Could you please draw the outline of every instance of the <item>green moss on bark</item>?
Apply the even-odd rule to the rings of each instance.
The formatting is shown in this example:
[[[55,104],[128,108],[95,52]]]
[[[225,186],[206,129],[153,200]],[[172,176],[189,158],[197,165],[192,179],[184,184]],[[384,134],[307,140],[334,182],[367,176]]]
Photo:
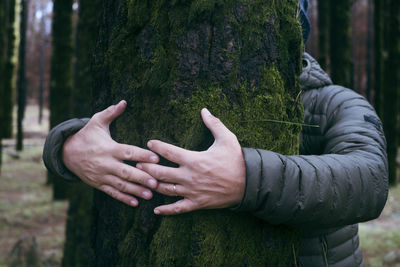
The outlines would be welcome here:
[[[297,78],[300,73],[300,63],[302,47],[300,26],[296,17],[297,0],[277,1],[205,1],[126,1],[119,4],[109,2],[104,5],[103,23],[96,53],[95,76],[95,108],[99,110],[121,99],[125,99],[129,102],[126,111],[112,127],[113,136],[117,141],[144,146],[149,139],[157,138],[189,149],[202,150],[212,144],[213,138],[202,122],[200,116],[200,108],[207,107],[227,125],[237,136],[242,146],[262,148],[288,154],[297,153],[300,128],[283,123],[275,123],[268,120],[301,122],[303,115],[301,106],[296,99],[300,91]],[[156,194],[152,201],[141,201],[137,209],[127,207],[98,192],[94,264],[128,266],[134,265],[167,266],[193,265],[198,266],[287,266],[293,263],[298,240],[298,231],[285,227],[271,226],[249,214],[238,214],[228,210],[200,211],[173,217],[160,217],[153,214],[154,207],[162,203],[175,201],[177,198],[165,198]],[[171,165],[163,159],[162,164]]]

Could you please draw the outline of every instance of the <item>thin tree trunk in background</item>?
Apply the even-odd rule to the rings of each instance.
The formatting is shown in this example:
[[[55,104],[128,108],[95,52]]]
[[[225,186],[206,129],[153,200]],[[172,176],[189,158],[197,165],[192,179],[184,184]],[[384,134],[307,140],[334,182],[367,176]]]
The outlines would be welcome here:
[[[52,128],[71,117],[71,101],[72,79],[72,58],[73,54],[72,41],[72,0],[54,0],[53,17],[53,46],[51,62],[50,95],[50,128]],[[53,185],[53,199],[66,199],[68,184],[54,174],[49,173],[48,179]]]
[[[14,66],[12,60],[14,53],[14,48],[15,34],[14,30],[15,10],[15,0],[7,0],[5,1],[1,1],[0,6],[0,171],[1,173],[2,157],[2,138],[12,138],[12,114],[13,100],[12,96],[13,89],[12,82]]]
[[[101,9],[100,0],[79,0],[78,19],[75,46],[74,84],[72,92],[72,112],[74,117],[82,118],[91,116],[92,112],[92,77],[90,69],[98,31],[97,23]],[[93,252],[90,241],[91,217],[93,205],[93,189],[84,183],[75,183],[70,186],[68,197],[69,201],[68,217],[66,229],[66,237],[62,262],[62,266],[89,266],[89,261],[93,256]]]
[[[380,118],[383,118],[383,94],[382,90],[383,84],[383,60],[384,62],[383,53],[384,50],[383,43],[384,22],[383,17],[384,17],[383,10],[384,5],[383,4],[383,0],[374,0],[374,59],[375,63],[374,76],[374,102],[375,108]]]
[[[295,99],[300,90],[296,81],[301,69],[301,48],[302,36],[296,16],[297,10],[297,1],[211,1],[121,1],[108,0],[103,2],[104,13],[101,20],[100,35],[96,48],[94,71],[95,76],[94,97],[96,112],[121,99],[126,99],[128,103],[126,111],[116,122],[112,128],[113,137],[118,141],[145,147],[148,140],[154,138],[161,139],[190,149],[201,150],[208,148],[213,142],[212,136],[202,123],[199,113],[202,107],[207,107],[227,125],[238,137],[242,145],[269,149],[287,154],[298,153],[299,128],[287,125],[260,122],[260,118],[273,118],[279,120],[302,121],[303,115]],[[91,266],[294,266],[299,236],[295,230],[282,226],[271,226],[249,214],[235,213],[229,210],[199,211],[177,216],[154,216],[154,206],[179,199],[155,195],[151,201],[141,201],[138,208],[133,208],[112,199],[103,193],[95,191],[94,227],[92,237],[95,253]]]
[[[373,104],[372,95],[372,89],[373,79],[372,74],[373,68],[372,64],[373,60],[373,26],[374,28],[373,19],[373,0],[368,0],[368,5],[367,24],[367,38],[366,47],[367,51],[366,60],[366,74],[367,78],[366,87],[366,97],[368,101],[372,104]]]
[[[353,70],[351,54],[350,22],[351,0],[336,0],[331,3],[330,10],[330,50],[331,72],[331,77],[334,83],[350,88],[354,88],[353,83]]]
[[[6,46],[7,42],[6,35],[7,37],[6,30],[6,21],[7,23],[6,16],[6,8],[7,2],[5,1],[0,1],[0,81],[1,81],[6,78],[5,77],[4,73],[6,53]],[[4,131],[0,130],[0,173],[1,173],[2,161],[2,146],[3,132]],[[0,100],[2,104],[5,100],[5,90],[3,84],[0,83]],[[0,110],[0,129],[2,129],[4,121],[3,122],[3,117],[5,117],[5,112],[2,107]]]
[[[28,0],[21,0],[21,10],[20,33],[19,55],[18,58],[18,73],[17,84],[18,96],[17,127],[17,135],[16,150],[20,152],[23,148],[23,122],[26,104],[26,66],[25,62],[26,56],[25,57],[26,49],[26,31],[27,27],[28,5]]]
[[[330,0],[318,0],[318,29],[319,37],[318,35],[319,49],[319,56],[318,61],[321,66],[324,70],[328,70],[329,48],[329,36],[330,30],[329,32],[330,18]]]
[[[399,122],[398,118],[399,110],[400,74],[400,1],[396,0],[388,0],[388,4],[385,5],[388,16],[385,21],[384,32],[384,42],[387,49],[387,58],[384,65],[383,93],[384,97],[383,120],[384,127],[387,144],[387,148],[389,167],[389,183],[394,186],[397,182],[397,162],[398,136]]]
[[[4,92],[2,96],[2,110],[3,114],[0,118],[2,122],[1,126],[2,130],[2,134],[0,134],[3,138],[12,138],[12,125],[13,97],[13,83],[14,65],[12,61],[14,56],[15,49],[15,31],[14,27],[15,17],[15,8],[16,4],[15,0],[7,0],[8,4],[7,17],[7,40],[5,61],[4,78],[3,82],[4,82],[3,88]]]
[[[42,123],[43,113],[43,104],[44,98],[43,100],[44,89],[45,59],[44,51],[46,44],[46,39],[45,41],[46,36],[45,29],[45,25],[44,20],[45,20],[44,16],[41,17],[40,28],[40,35],[41,37],[39,51],[39,93],[38,97],[39,109],[38,123],[40,124]]]

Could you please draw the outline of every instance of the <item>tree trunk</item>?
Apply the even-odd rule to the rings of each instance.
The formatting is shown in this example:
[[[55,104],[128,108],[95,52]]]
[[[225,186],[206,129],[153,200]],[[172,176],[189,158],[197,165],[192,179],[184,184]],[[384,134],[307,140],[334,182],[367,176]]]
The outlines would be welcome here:
[[[350,26],[350,20],[351,0],[336,0],[331,3],[330,10],[330,49],[331,71],[331,76],[334,83],[350,88],[353,88],[353,71],[351,51]]]
[[[45,64],[45,55],[44,51],[46,46],[45,17],[46,16],[42,15],[40,23],[40,35],[41,41],[40,39],[39,56],[39,91],[38,100],[39,106],[38,123],[41,124],[42,122],[43,116],[44,86]]]
[[[371,96],[372,94],[373,72],[372,74],[373,69],[372,65],[373,59],[373,9],[373,2],[372,0],[368,0],[367,5],[368,10],[367,17],[367,28],[366,55],[366,74],[367,78],[366,87],[366,96],[367,100],[371,103],[373,103]]]
[[[387,20],[385,20],[385,29],[384,31],[385,45],[387,49],[387,58],[384,65],[384,71],[383,90],[384,98],[383,121],[386,139],[387,141],[387,148],[389,167],[389,183],[394,186],[397,182],[397,164],[396,157],[397,159],[399,119],[398,117],[399,111],[400,74],[400,2],[397,0],[388,0],[387,8],[388,16]]]
[[[383,33],[384,29],[383,10],[384,5],[382,0],[374,0],[374,53],[375,57],[374,58],[375,62],[374,81],[374,100],[375,108],[379,116],[383,118],[383,94],[382,90],[383,82],[382,76],[383,78],[383,38],[384,34]]]
[[[12,138],[12,119],[13,97],[13,83],[14,65],[12,61],[14,55],[15,33],[14,25],[15,17],[15,0],[8,0],[8,6],[7,15],[7,23],[4,25],[7,25],[7,40],[5,62],[4,76],[4,80],[2,100],[2,110],[3,114],[0,119],[2,123],[2,134],[0,134],[3,138]]]
[[[9,0],[0,2],[0,80],[0,169],[1,171],[2,159],[2,145],[1,143],[3,138],[12,138],[12,125],[13,89],[12,82],[14,66],[12,60],[14,53],[14,48],[15,34],[14,30],[15,10],[15,0]]]
[[[330,13],[330,0],[318,0],[318,30],[319,36],[318,34],[319,52],[319,59],[318,61],[321,66],[324,70],[327,70],[328,65],[329,53],[329,35]]]
[[[300,73],[302,44],[301,29],[296,17],[297,0],[275,1],[256,0],[252,1],[116,1],[103,1],[104,12],[101,20],[100,35],[96,48],[94,71],[94,89],[95,111],[100,110],[121,99],[126,99],[128,103],[127,111],[112,127],[112,135],[118,141],[144,147],[148,139],[157,138],[189,149],[200,150],[208,148],[213,142],[212,136],[204,126],[199,115],[201,107],[206,107],[223,121],[237,136],[242,145],[274,150],[286,154],[298,153],[299,127],[282,123],[269,123],[262,120],[269,119],[300,122],[303,117],[301,105],[297,97],[300,91],[297,78]],[[152,210],[159,204],[178,200],[156,194],[152,201],[141,201],[138,208],[132,208],[112,199],[97,190],[95,196],[94,227],[92,237],[95,254],[91,265],[98,266],[290,266],[295,262],[299,238],[297,230],[282,226],[272,226],[246,213],[236,213],[229,210],[198,211],[183,215],[167,217],[155,216]]]
[[[20,152],[23,148],[23,122],[26,104],[26,63],[26,36],[28,9],[28,0],[21,0],[21,5],[20,30],[20,42],[19,46],[18,67],[18,76],[17,80],[18,100],[17,123],[17,135],[16,150]]]
[[[50,96],[50,128],[52,128],[58,124],[70,118],[71,118],[71,101],[72,79],[72,58],[73,54],[72,41],[72,0],[54,0],[53,23],[53,52],[51,60]],[[49,173],[49,180],[53,185],[53,195],[54,199],[65,199],[68,185],[61,178]]]
[[[92,83],[92,78],[90,70],[97,34],[97,24],[99,12],[101,9],[99,0],[80,0],[79,2],[77,31],[75,49],[75,60],[74,86],[72,92],[72,112],[74,117],[89,117],[92,113],[92,95],[91,91]],[[90,240],[91,215],[93,203],[93,189],[83,183],[75,183],[70,185],[70,192],[68,196],[70,204],[69,207],[66,234],[66,241],[64,247],[62,266],[89,266],[89,261],[92,257],[93,251],[91,247]]]

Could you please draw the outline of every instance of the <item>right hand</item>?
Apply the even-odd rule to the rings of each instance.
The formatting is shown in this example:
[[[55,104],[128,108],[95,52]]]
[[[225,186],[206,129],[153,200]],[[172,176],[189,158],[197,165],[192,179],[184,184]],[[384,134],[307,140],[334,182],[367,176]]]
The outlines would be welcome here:
[[[118,143],[111,138],[109,127],[110,123],[116,118],[123,113],[127,104],[124,100],[115,105],[111,106],[104,110],[94,115],[87,124],[78,132],[67,139],[63,147],[62,156],[65,166],[87,184],[106,193],[112,197],[131,206],[138,206],[137,196],[146,199],[152,199],[152,192],[147,188],[154,189],[158,185],[157,180],[145,172],[134,167],[124,163],[123,161],[133,161],[153,163],[158,163],[159,157],[153,152],[134,146]]]

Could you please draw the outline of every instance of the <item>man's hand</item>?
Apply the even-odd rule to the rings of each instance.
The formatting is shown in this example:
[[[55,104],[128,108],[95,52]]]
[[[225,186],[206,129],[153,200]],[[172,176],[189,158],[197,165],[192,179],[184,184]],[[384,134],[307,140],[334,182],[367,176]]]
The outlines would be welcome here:
[[[122,101],[94,115],[90,120],[87,125],[74,135],[68,138],[63,147],[63,161],[67,168],[89,185],[105,192],[114,198],[132,206],[138,206],[138,200],[132,196],[137,196],[146,199],[152,198],[152,194],[150,190],[146,188],[157,188],[157,181],[152,177],[143,171],[124,163],[123,161],[135,161],[156,163],[160,160],[157,155],[151,151],[124,144],[120,144],[116,142],[111,138],[109,128],[110,123],[124,111],[126,106],[126,101]]]
[[[155,214],[166,215],[171,215],[178,214],[200,209],[204,209],[227,208],[239,203],[243,198],[245,186],[245,165],[241,147],[235,135],[217,118],[211,115],[207,109],[203,109],[201,113],[204,122],[213,134],[215,141],[211,147],[206,151],[198,152],[186,150],[160,141],[152,140],[148,142],[148,147],[153,151],[173,162],[179,164],[179,168],[166,167],[157,164],[145,163],[139,163],[136,167],[143,170],[151,175],[159,181],[156,191],[169,196],[182,196],[183,199],[171,204],[157,207],[154,211]]]

